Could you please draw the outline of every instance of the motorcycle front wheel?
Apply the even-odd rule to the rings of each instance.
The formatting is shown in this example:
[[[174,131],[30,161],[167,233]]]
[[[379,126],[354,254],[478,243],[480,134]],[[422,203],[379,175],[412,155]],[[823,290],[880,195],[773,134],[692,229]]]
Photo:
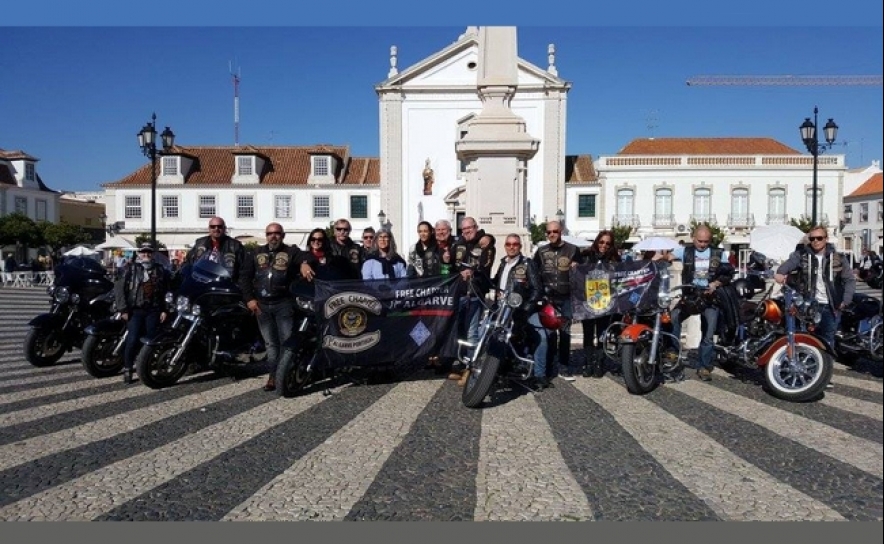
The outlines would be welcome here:
[[[285,349],[277,368],[275,376],[276,391],[279,396],[287,398],[295,396],[312,382],[312,370],[307,370],[313,355],[313,351],[304,347],[299,347],[295,349]]]
[[[784,344],[775,351],[764,369],[763,375],[766,389],[773,396],[790,402],[804,402],[816,399],[824,390],[831,378],[833,371],[833,357],[816,346],[796,342],[794,356],[791,361],[787,355],[788,344]]]
[[[85,341],[82,350],[82,363],[87,373],[96,378],[105,378],[117,375],[124,366],[123,355],[124,351],[122,348],[119,354],[114,355],[114,350],[119,342],[121,337],[117,336],[103,336],[89,335]]]
[[[140,380],[148,387],[155,389],[161,389],[175,384],[186,372],[188,366],[184,357],[180,358],[174,366],[171,362],[179,348],[174,344],[152,345],[145,344],[141,349],[136,359],[135,365]]]
[[[476,354],[469,370],[470,372],[462,393],[462,403],[469,408],[477,408],[491,392],[496,380],[501,361],[497,353],[503,350],[497,350],[492,354],[487,343],[483,343]]]
[[[636,395],[643,395],[655,390],[659,382],[656,363],[649,360],[651,346],[648,342],[624,343],[620,349],[621,357],[621,366],[624,380],[629,393]]]
[[[42,328],[32,328],[28,333],[24,341],[24,348],[25,356],[29,363],[36,367],[45,367],[53,365],[58,362],[67,350],[67,346],[62,333],[58,330],[50,330]]]

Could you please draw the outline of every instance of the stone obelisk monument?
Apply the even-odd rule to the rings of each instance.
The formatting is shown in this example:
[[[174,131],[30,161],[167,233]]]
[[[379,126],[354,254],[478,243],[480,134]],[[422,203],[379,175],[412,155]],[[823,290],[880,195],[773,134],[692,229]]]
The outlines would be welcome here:
[[[516,27],[479,27],[478,93],[482,103],[482,110],[469,124],[466,135],[456,142],[455,147],[458,158],[468,163],[466,175],[467,215],[475,218],[480,228],[496,237],[498,259],[504,255],[503,245],[507,234],[516,233],[522,237],[523,247],[527,248],[529,237],[526,218],[526,201],[527,161],[536,154],[540,142],[527,133],[525,121],[511,111],[510,104],[518,86]]]

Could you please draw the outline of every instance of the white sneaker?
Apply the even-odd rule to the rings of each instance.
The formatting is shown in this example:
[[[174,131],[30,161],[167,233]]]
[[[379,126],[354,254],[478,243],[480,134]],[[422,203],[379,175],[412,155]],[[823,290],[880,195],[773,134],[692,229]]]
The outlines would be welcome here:
[[[573,382],[576,381],[576,377],[571,374],[561,374],[560,377],[564,380],[569,382]]]

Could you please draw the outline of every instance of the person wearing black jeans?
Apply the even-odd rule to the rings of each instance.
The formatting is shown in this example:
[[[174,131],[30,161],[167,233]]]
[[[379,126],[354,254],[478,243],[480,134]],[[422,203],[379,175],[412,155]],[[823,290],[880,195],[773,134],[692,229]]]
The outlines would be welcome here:
[[[264,387],[265,392],[275,390],[275,375],[282,347],[291,334],[294,326],[294,303],[289,290],[289,286],[298,273],[310,282],[315,274],[309,264],[310,257],[308,253],[302,251],[296,246],[289,246],[283,242],[285,235],[283,227],[278,223],[269,223],[264,231],[268,243],[257,248],[245,258],[239,284],[243,294],[243,300],[256,317],[266,347],[270,370],[268,379]]]
[[[147,242],[139,248],[136,260],[127,267],[115,284],[115,292],[116,306],[127,323],[127,335],[124,354],[123,382],[127,384],[133,383],[133,373],[135,360],[141,346],[140,341],[143,336],[154,336],[159,326],[167,317],[163,307],[166,293],[169,289],[169,273],[153,259],[154,248]]]

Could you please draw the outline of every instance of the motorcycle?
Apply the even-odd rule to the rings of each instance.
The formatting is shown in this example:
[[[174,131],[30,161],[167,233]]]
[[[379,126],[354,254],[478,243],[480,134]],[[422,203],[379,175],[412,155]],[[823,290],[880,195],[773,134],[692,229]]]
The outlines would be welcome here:
[[[328,376],[321,354],[321,334],[313,304],[314,294],[313,284],[303,281],[292,283],[291,291],[295,301],[296,320],[294,330],[282,347],[282,351],[275,375],[276,391],[279,396],[292,397],[303,391],[308,385]]]
[[[170,326],[164,327],[152,338],[142,338],[143,346],[138,355],[135,363],[139,378],[146,386],[155,389],[171,386],[181,379],[192,365],[197,370],[212,368],[218,372],[235,374],[240,368],[267,359],[256,319],[242,300],[241,292],[225,267],[209,258],[202,258],[192,265],[185,266],[181,273],[182,281],[176,296],[169,292],[166,297],[167,304],[174,304],[175,316]]]
[[[122,319],[121,312],[117,311],[110,317],[99,320],[89,326],[85,329],[86,337],[82,349],[82,363],[87,373],[96,378],[104,378],[113,376],[119,373],[124,365],[123,357],[128,334],[127,327],[127,322]]]
[[[884,264],[879,260],[868,270],[864,278],[868,286],[874,289],[881,289],[884,284]]]
[[[838,361],[848,365],[855,363],[858,358],[865,357],[879,363],[883,361],[882,350],[884,343],[884,318],[882,318],[881,302],[873,297],[858,293],[853,296],[852,302],[842,313],[839,327],[835,334],[835,341],[834,350],[838,357]]]
[[[462,403],[469,408],[478,408],[498,383],[513,381],[520,384],[533,375],[533,326],[524,319],[515,320],[517,311],[524,310],[523,297],[515,288],[517,282],[510,282],[504,290],[493,289],[498,295],[495,302],[484,310],[479,331],[479,338],[475,345],[463,340],[458,341],[458,359],[471,370],[462,393]],[[546,329],[563,329],[568,322],[549,301],[542,301],[539,309],[541,323]],[[467,358],[463,350],[473,349],[473,358]]]
[[[65,353],[77,348],[81,348],[85,339],[85,329],[94,322],[110,314],[113,303],[113,283],[105,277],[105,271],[101,264],[92,259],[81,257],[71,257],[56,268],[54,285],[46,289],[51,301],[50,311],[39,315],[29,322],[31,328],[24,341],[23,348],[26,359],[35,367],[44,367],[54,365]]]
[[[609,324],[603,336],[603,347],[607,356],[620,362],[621,370],[628,392],[635,395],[642,395],[652,392],[666,379],[676,380],[681,379],[684,357],[681,347],[676,351],[665,347],[673,344],[680,345],[680,341],[668,329],[671,322],[670,308],[674,299],[685,297],[689,304],[698,306],[690,311],[697,312],[700,305],[705,304],[700,291],[689,285],[670,286],[671,275],[667,266],[661,264],[656,272],[658,284],[657,297],[650,308],[636,308],[622,316],[621,320]]]
[[[716,361],[719,367],[732,373],[739,367],[761,370],[765,390],[773,396],[790,402],[804,402],[816,399],[824,391],[832,376],[834,359],[832,351],[822,341],[810,332],[819,318],[814,301],[803,296],[788,284],[782,286],[780,295],[772,297],[773,285],[759,302],[750,301],[754,294],[741,279],[732,285],[721,288],[720,305],[722,312],[732,312],[733,327],[719,326],[719,337],[715,347]]]

